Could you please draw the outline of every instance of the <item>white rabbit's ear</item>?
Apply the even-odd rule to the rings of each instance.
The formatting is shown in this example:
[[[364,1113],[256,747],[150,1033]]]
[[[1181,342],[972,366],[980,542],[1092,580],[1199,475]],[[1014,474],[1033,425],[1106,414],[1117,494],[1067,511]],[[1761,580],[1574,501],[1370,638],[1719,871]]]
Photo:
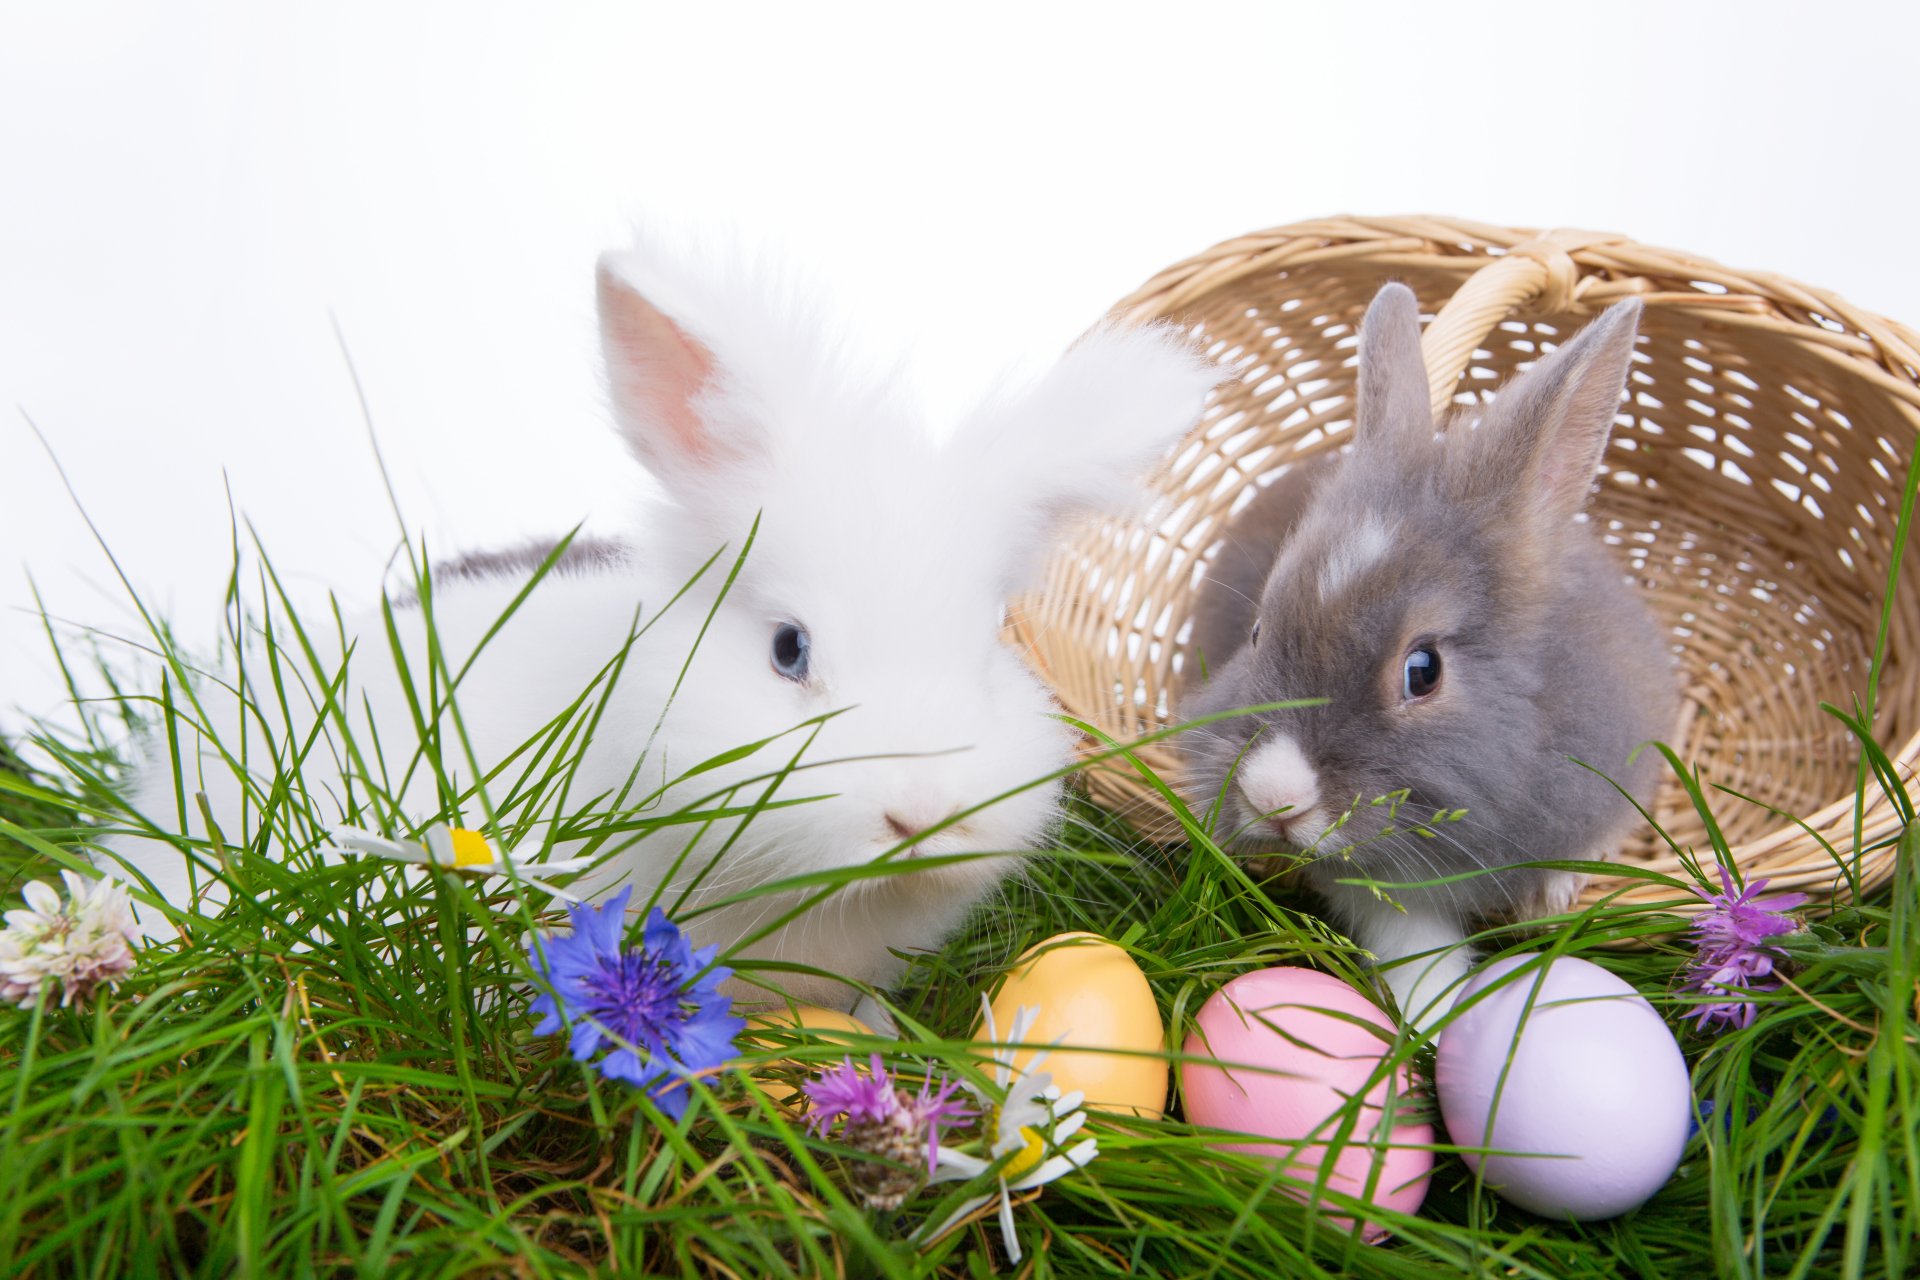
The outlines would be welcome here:
[[[1412,291],[1404,284],[1390,283],[1381,289],[1370,304],[1361,324],[1357,375],[1356,440],[1359,448],[1370,449],[1411,437],[1430,438],[1433,425],[1428,378],[1422,356],[1418,301]]]
[[[984,410],[955,444],[970,455],[977,472],[975,486],[995,515],[992,532],[1008,539],[1001,549],[1011,591],[1025,587],[1045,562],[1066,522],[1086,514],[1123,511],[1145,499],[1142,482],[1199,420],[1209,392],[1229,375],[1206,358],[1190,338],[1171,326],[1123,326],[1110,323],[1085,335],[1039,380]]]
[[[717,365],[712,352],[648,299],[622,274],[618,253],[602,255],[597,267],[597,293],[601,342],[614,413],[623,438],[636,455],[659,475],[710,460],[718,447],[696,403],[714,379]]]

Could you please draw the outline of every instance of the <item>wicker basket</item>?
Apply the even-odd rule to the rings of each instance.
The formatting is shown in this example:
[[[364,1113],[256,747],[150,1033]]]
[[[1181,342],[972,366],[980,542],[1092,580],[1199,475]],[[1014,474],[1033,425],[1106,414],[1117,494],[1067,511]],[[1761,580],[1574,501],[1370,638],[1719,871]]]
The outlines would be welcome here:
[[[1164,499],[1133,524],[1104,523],[1081,530],[1016,616],[1016,628],[1069,711],[1123,742],[1175,723],[1194,588],[1239,500],[1289,462],[1342,446],[1351,417],[1357,323],[1374,292],[1389,279],[1408,283],[1433,315],[1423,343],[1437,410],[1479,399],[1612,302],[1632,294],[1644,301],[1639,360],[1590,511],[1670,632],[1687,676],[1682,713],[1668,741],[1707,778],[1806,821],[1805,828],[1755,805],[1726,798],[1715,810],[1745,872],[1821,893],[1840,881],[1820,838],[1851,847],[1857,748],[1819,702],[1848,706],[1865,687],[1904,476],[1920,422],[1920,344],[1911,332],[1816,289],[1599,233],[1512,230],[1435,217],[1314,221],[1233,239],[1163,272],[1114,309],[1128,320],[1171,318],[1195,327],[1222,360],[1246,364],[1156,482]],[[1890,633],[1875,732],[1905,772],[1920,753],[1915,654],[1920,564],[1903,575]],[[1171,835],[1170,815],[1134,770],[1117,761],[1087,770],[1090,793],[1150,835]],[[1705,846],[1703,827],[1671,779],[1653,810],[1679,844]],[[1671,900],[1671,892],[1643,881],[1596,877],[1584,900],[1623,891],[1627,901]],[[1677,874],[1675,857],[1646,831],[1614,857]],[[1865,830],[1870,841],[1896,830],[1896,814],[1870,786]],[[1177,782],[1177,756],[1163,744],[1146,744],[1141,759]],[[1890,850],[1863,860],[1867,888],[1892,874]]]

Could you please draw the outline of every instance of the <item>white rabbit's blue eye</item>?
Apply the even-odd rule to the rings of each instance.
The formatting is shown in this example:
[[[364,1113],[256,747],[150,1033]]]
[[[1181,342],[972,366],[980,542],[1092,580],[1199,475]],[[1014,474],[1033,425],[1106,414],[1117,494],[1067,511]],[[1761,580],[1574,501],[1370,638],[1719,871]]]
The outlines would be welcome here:
[[[1424,645],[1409,652],[1404,660],[1403,675],[1403,691],[1405,699],[1416,700],[1429,696],[1437,689],[1441,675],[1441,660],[1437,649],[1429,645]]]
[[[798,682],[804,682],[808,678],[811,642],[808,632],[797,624],[785,623],[776,628],[771,645],[771,660],[774,670],[784,678]]]

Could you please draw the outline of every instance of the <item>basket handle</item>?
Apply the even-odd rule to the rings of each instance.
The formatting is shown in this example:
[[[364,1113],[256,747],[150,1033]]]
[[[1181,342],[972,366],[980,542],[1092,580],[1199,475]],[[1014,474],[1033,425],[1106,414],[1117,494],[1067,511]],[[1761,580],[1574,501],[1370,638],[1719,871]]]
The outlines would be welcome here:
[[[1434,418],[1442,419],[1453,402],[1456,386],[1473,355],[1501,322],[1518,313],[1558,314],[1568,309],[1582,292],[1579,268],[1570,255],[1583,248],[1621,240],[1618,235],[1561,228],[1516,245],[1472,274],[1429,324],[1422,338],[1422,352],[1428,375]]]

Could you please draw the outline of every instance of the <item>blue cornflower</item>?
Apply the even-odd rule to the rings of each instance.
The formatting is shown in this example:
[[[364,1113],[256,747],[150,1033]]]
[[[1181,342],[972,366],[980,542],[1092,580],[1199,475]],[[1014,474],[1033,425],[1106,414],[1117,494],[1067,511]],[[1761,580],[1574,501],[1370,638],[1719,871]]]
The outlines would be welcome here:
[[[589,1062],[608,1040],[611,1051],[592,1065],[603,1075],[648,1090],[662,1110],[677,1119],[684,1113],[689,1092],[682,1079],[720,1066],[736,1053],[734,1039],[745,1023],[731,1013],[731,1000],[717,989],[732,971],[724,966],[709,966],[717,947],[692,948],[682,932],[657,906],[649,913],[640,947],[622,950],[621,937],[629,886],[598,908],[583,904],[571,908],[572,934],[549,935],[529,945],[531,963],[552,989],[533,1000],[533,1012],[546,1015],[534,1031],[546,1035],[570,1026],[570,1050],[576,1061]]]

